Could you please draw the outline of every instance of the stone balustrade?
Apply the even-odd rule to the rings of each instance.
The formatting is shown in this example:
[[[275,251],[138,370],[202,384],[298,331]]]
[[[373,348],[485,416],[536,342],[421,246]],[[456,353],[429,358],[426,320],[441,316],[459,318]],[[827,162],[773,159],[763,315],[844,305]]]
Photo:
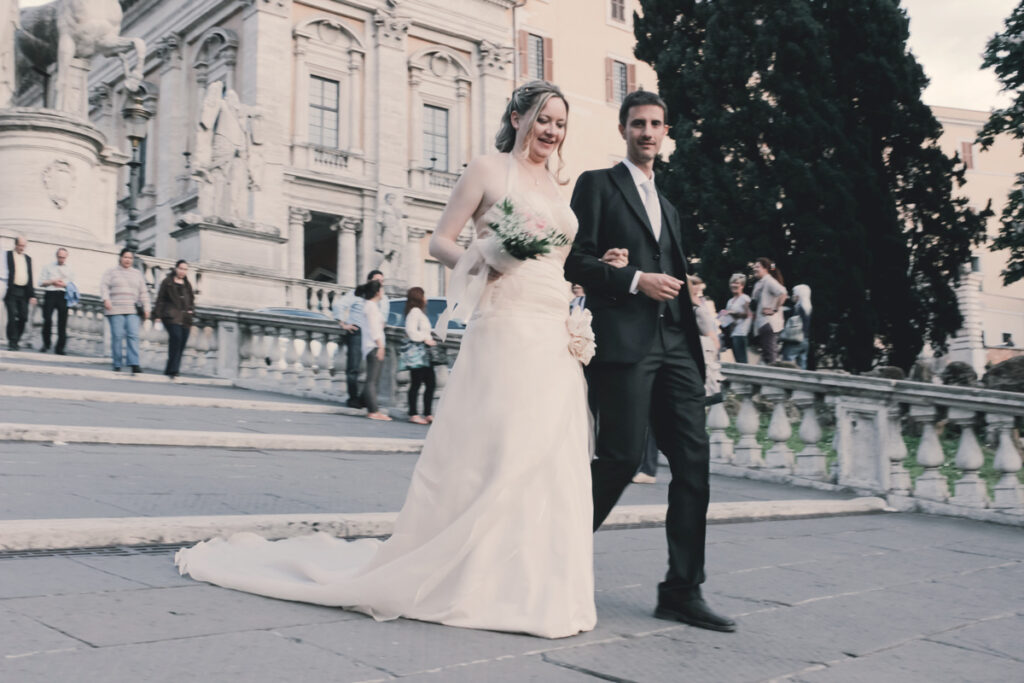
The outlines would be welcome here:
[[[893,507],[1024,524],[1024,494],[1020,480],[1022,461],[1016,426],[1024,416],[1024,394],[784,368],[723,363],[727,402],[710,407],[707,418],[713,470],[728,474],[781,481],[819,488],[838,488],[885,496]],[[346,398],[344,331],[333,321],[214,308],[199,308],[183,359],[182,373],[225,377],[242,386],[340,401]],[[99,301],[88,297],[69,316],[69,351],[88,355],[107,355],[107,328]],[[404,334],[400,328],[388,328],[387,356],[380,394],[382,403],[402,410],[408,373],[397,372],[397,350]],[[166,357],[166,335],[159,322],[147,321],[141,330],[141,363],[147,368],[161,371]],[[445,344],[451,361],[457,356],[459,335],[452,335]],[[448,368],[438,368],[438,385],[443,387]]]
[[[723,471],[746,470],[804,485],[835,485],[867,493],[885,494],[893,507],[939,512],[983,511],[1018,517],[1024,516],[1024,493],[1019,477],[1022,465],[1016,424],[1024,415],[1024,394],[832,373],[723,363],[730,401],[710,407],[708,421],[712,461]],[[996,480],[990,489],[980,474],[984,467],[994,470]],[[955,455],[947,456],[942,441],[949,443],[956,441]],[[987,463],[982,440],[991,445],[991,460]]]

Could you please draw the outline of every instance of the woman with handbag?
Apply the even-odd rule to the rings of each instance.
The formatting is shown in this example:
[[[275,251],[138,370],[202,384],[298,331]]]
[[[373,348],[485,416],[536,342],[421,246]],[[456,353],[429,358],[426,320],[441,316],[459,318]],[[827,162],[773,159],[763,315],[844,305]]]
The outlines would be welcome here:
[[[418,424],[428,424],[433,421],[432,414],[432,405],[435,386],[435,375],[428,348],[437,345],[431,335],[431,326],[425,312],[426,303],[425,292],[421,287],[412,287],[407,292],[405,308],[405,327],[406,337],[400,350],[400,368],[410,370],[410,384],[408,392],[408,407],[409,421]],[[421,386],[424,387],[423,408],[422,414],[417,411],[417,400]]]
[[[185,260],[178,260],[174,268],[161,283],[153,313],[153,319],[161,319],[168,334],[168,357],[164,372],[172,381],[179,374],[180,364],[184,348],[189,336],[194,310],[194,291],[187,277],[188,265]]]
[[[810,286],[801,283],[793,288],[793,298],[794,304],[787,316],[786,322],[780,336],[782,343],[782,360],[795,362],[800,369],[807,369],[809,342],[810,320],[812,309]]]

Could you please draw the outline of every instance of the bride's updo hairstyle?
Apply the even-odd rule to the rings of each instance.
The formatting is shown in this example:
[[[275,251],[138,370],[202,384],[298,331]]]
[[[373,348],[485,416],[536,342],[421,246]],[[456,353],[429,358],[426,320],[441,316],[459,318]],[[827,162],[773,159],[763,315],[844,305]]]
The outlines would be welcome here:
[[[568,114],[569,104],[561,90],[555,84],[542,80],[534,80],[523,85],[514,90],[502,117],[499,129],[495,139],[495,144],[498,151],[504,153],[523,154],[534,137],[533,129],[541,111],[552,97],[560,98],[565,105]],[[560,177],[565,165],[561,154],[565,136],[557,148],[558,168],[554,175],[559,184],[567,184],[569,180],[564,180]],[[519,125],[518,131],[512,124],[512,112],[518,113]]]

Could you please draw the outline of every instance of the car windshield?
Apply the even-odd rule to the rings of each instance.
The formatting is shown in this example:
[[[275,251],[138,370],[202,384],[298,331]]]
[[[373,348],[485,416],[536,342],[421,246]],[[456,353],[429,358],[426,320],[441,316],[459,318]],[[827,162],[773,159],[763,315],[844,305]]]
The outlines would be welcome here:
[[[387,324],[394,326],[403,326],[405,322],[404,308],[405,310],[406,299],[398,299],[390,300],[389,305],[389,312]],[[447,299],[443,297],[432,297],[427,300],[426,313],[428,320],[432,326],[436,325],[437,321],[447,306]],[[454,321],[449,321],[448,328],[451,330],[460,330],[465,329],[465,323]]]

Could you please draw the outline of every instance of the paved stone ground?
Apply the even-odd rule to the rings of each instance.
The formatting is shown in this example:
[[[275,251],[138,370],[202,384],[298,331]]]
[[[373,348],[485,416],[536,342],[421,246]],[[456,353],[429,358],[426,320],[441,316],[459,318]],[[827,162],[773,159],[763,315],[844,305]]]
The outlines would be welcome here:
[[[404,620],[382,623],[335,609],[278,601],[199,584],[177,576],[168,550],[158,554],[78,555],[0,559],[0,680],[24,683],[59,681],[381,681],[386,680],[441,681],[796,681],[1005,682],[1021,680],[1024,664],[1020,635],[1024,626],[1024,544],[1017,528],[905,514],[714,526],[709,529],[707,594],[716,606],[738,617],[740,631],[722,635],[651,618],[656,584],[665,563],[662,529],[603,531],[596,535],[598,629],[558,642],[508,634],[463,630]]]
[[[61,681],[386,681],[705,681],[1024,681],[1024,534],[1017,528],[906,513],[810,520],[716,525],[709,527],[707,595],[716,606],[740,620],[738,634],[712,633],[652,618],[655,589],[666,563],[663,529],[604,530],[595,536],[599,626],[591,633],[557,641],[507,634],[463,630],[404,620],[382,623],[341,610],[270,600],[179,578],[171,563],[172,548],[114,548],[42,553],[0,553],[0,681],[22,683]],[[416,456],[410,455],[0,442],[0,519],[392,511],[400,505]],[[136,426],[329,435],[422,436],[423,429],[404,423],[381,424],[346,416],[160,407],[0,397],[0,422]],[[0,371],[0,384],[248,399],[297,400],[225,387],[136,382],[129,379],[35,374],[26,362],[24,371]],[[833,498],[835,494],[714,476],[713,501]],[[667,493],[665,483],[628,488],[624,504],[662,503]]]

